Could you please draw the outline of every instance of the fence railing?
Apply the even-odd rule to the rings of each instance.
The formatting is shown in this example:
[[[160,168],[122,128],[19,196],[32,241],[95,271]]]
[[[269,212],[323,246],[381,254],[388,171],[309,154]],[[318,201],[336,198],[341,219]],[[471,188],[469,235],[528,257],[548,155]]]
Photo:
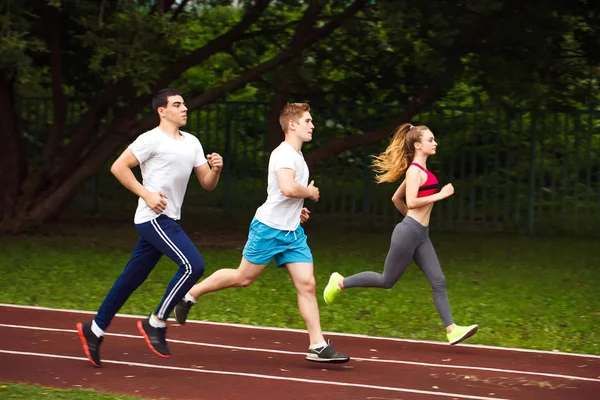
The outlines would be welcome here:
[[[543,112],[513,112],[483,106],[479,108],[453,107],[434,107],[414,117],[411,123],[428,125],[434,133],[438,142],[438,153],[428,161],[428,166],[444,184],[450,182],[455,186],[455,195],[435,205],[431,225],[437,229],[524,232],[530,233],[549,232],[600,232],[600,113],[593,111]],[[190,114],[185,130],[198,136],[207,152],[216,151],[223,155],[226,163],[219,186],[210,194],[203,193],[192,179],[186,202],[189,206],[213,207],[251,214],[265,199],[268,155],[265,151],[265,133],[268,104],[257,102],[224,102],[211,104]],[[346,151],[329,158],[311,171],[311,177],[320,188],[321,200],[317,203],[306,202],[315,213],[334,217],[341,220],[352,220],[378,224],[394,223],[401,219],[390,200],[397,186],[392,184],[376,185],[370,167],[370,155],[381,152],[387,146],[387,140],[371,146]],[[305,155],[333,138],[363,134],[383,124],[401,111],[392,105],[349,105],[321,106],[313,104],[311,112],[316,127],[313,141],[303,148]],[[107,165],[83,187],[76,198],[80,208],[94,213],[111,212],[117,207],[134,202],[131,195],[109,174]],[[29,99],[25,104],[35,110],[30,115],[50,117],[50,101]],[[28,130],[35,133],[42,125]],[[34,124],[33,119],[26,119],[25,123]]]

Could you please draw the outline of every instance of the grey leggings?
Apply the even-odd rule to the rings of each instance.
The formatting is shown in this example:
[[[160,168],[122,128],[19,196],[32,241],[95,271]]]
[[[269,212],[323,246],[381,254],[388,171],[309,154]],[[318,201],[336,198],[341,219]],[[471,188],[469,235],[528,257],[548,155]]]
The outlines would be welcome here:
[[[407,269],[412,259],[416,262],[427,278],[432,287],[433,299],[436,309],[445,327],[454,323],[450,309],[446,288],[446,281],[435,251],[429,237],[429,229],[410,217],[405,217],[401,223],[397,224],[392,234],[390,248],[386,258],[383,274],[369,271],[360,273],[344,278],[343,283],[344,288],[362,287],[389,288],[393,287]]]

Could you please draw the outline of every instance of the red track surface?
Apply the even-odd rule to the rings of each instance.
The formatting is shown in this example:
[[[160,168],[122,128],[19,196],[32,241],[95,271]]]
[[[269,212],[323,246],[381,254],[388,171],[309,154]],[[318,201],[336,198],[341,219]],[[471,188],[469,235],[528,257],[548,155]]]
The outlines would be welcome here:
[[[89,388],[104,392],[153,398],[184,399],[325,399],[330,400],[345,399],[398,400],[455,398],[528,400],[545,399],[600,399],[600,357],[554,353],[532,352],[464,345],[453,345],[331,334],[335,347],[353,357],[350,363],[339,365],[313,363],[303,360],[308,338],[305,332],[192,322],[183,327],[175,326],[169,327],[168,336],[172,357],[168,359],[159,358],[150,351],[136,328],[136,318],[120,316],[115,319],[101,349],[104,368],[94,368],[85,357],[75,327],[76,322],[90,320],[92,313],[0,306],[0,381],[25,383],[64,388]]]

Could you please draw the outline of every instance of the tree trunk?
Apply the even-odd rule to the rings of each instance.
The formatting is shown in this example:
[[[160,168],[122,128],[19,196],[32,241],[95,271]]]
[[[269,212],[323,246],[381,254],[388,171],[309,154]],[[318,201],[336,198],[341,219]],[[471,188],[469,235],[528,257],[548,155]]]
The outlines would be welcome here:
[[[279,121],[280,112],[283,107],[290,99],[291,76],[295,73],[295,62],[293,62],[288,66],[284,67],[278,75],[274,85],[274,91],[269,104],[269,109],[267,113],[267,129],[264,146],[264,150],[268,154],[280,144],[284,138],[284,134]]]
[[[95,147],[92,153],[87,156],[79,165],[72,163],[69,172],[65,175],[57,175],[46,185],[49,189],[24,195],[19,199],[19,203],[28,205],[19,207],[5,224],[4,230],[15,232],[22,230],[29,225],[36,225],[56,219],[64,210],[68,203],[77,192],[79,188],[95,172],[104,165],[109,158],[120,148],[133,139],[139,132],[124,129],[132,122],[126,117],[115,121],[112,126],[107,129],[108,133],[109,139],[105,140]]]
[[[0,147],[0,192],[0,220],[6,222],[13,213],[16,205],[21,183],[26,175],[27,167],[24,155],[24,143],[19,132],[18,117],[15,101],[13,83],[5,76],[0,74],[0,143],[3,143]]]

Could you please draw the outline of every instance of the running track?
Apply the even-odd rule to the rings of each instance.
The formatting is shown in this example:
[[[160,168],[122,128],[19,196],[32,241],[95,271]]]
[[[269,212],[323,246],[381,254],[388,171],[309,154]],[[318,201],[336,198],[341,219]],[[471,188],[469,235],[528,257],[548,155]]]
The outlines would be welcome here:
[[[149,398],[182,399],[299,399],[362,399],[367,400],[476,399],[546,400],[557,399],[600,399],[600,356],[521,350],[463,344],[456,346],[440,343],[328,333],[336,348],[354,357],[348,364],[326,365],[304,361],[307,344],[307,334],[303,331],[266,328],[192,321],[182,327],[174,325],[169,328],[168,335],[172,357],[168,359],[159,358],[148,349],[135,324],[139,316],[119,315],[112,324],[101,351],[104,368],[94,368],[84,356],[75,327],[76,322],[89,320],[93,313],[83,311],[61,310],[0,304],[0,381],[25,383],[64,388],[85,388],[105,392]]]

